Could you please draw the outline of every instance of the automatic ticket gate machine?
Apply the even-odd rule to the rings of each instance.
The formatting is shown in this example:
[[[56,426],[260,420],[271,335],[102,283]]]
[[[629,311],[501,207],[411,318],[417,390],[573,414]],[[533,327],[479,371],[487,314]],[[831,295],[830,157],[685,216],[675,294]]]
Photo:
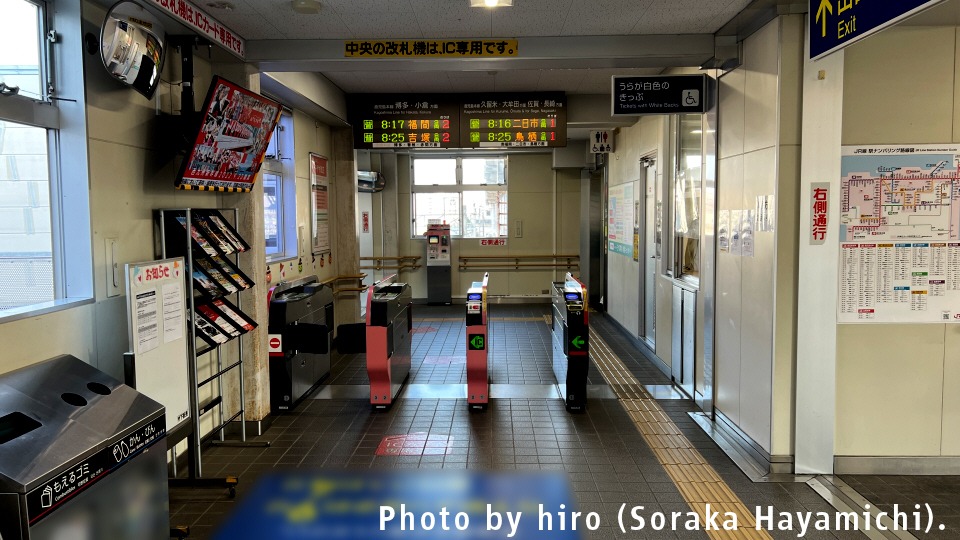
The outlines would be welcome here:
[[[489,391],[488,360],[490,343],[488,337],[487,289],[489,273],[486,273],[482,282],[473,282],[471,287],[467,292],[466,310],[467,368],[467,387],[468,405],[471,410],[484,410],[488,407]]]
[[[567,272],[564,282],[553,282],[552,295],[553,369],[558,382],[559,391],[567,410],[571,412],[584,410],[586,405],[586,391],[589,362],[589,330],[587,306],[588,299],[585,285]]]
[[[409,284],[396,282],[397,276],[395,274],[373,284],[367,291],[366,324],[366,344],[367,370],[370,383],[370,402],[374,409],[387,409],[394,402],[409,374],[411,365],[412,303],[412,292]]]
[[[452,283],[451,270],[451,250],[450,225],[445,223],[429,223],[426,234],[427,240],[427,264],[428,304],[450,304]]]

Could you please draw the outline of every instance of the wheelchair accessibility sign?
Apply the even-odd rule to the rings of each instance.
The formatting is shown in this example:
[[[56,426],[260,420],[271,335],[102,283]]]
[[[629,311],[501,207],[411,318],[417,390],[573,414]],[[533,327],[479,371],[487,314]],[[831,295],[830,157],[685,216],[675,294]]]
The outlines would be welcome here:
[[[612,102],[611,115],[616,116],[629,116],[686,113],[704,113],[707,107],[708,95],[707,75],[703,74],[690,75],[620,76],[612,76]]]

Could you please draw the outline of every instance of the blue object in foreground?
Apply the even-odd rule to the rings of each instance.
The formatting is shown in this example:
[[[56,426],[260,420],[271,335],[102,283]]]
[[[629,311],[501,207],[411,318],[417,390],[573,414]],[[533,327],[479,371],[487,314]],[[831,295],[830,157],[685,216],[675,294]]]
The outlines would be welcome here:
[[[587,528],[584,515],[577,518],[576,531],[571,530],[575,499],[567,476],[564,472],[516,471],[440,470],[410,469],[406,470],[279,470],[263,473],[214,535],[215,540],[261,539],[280,540],[322,539],[326,540],[455,538],[459,540],[500,538],[527,539],[536,537],[554,540],[580,540]],[[540,530],[540,504],[550,515],[551,530],[547,530],[548,519],[544,518],[544,531]],[[488,531],[488,520],[492,526],[500,528]],[[401,505],[412,515],[402,514]],[[440,515],[444,507],[449,515]]]

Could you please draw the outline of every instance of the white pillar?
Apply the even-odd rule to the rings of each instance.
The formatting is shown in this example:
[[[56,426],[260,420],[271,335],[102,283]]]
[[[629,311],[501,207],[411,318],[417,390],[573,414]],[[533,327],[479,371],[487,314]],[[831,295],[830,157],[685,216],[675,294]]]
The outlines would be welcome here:
[[[798,292],[795,446],[795,473],[800,474],[833,474],[836,385],[836,362],[838,281],[842,111],[844,54],[842,50],[814,62],[806,58],[804,66],[800,203],[800,230]],[[811,186],[812,182],[829,182],[828,232],[823,245],[811,245]]]

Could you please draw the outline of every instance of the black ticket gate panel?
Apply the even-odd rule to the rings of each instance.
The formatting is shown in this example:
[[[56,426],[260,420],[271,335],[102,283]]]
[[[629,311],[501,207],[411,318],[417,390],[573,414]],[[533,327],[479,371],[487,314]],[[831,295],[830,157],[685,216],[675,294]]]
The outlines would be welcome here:
[[[315,275],[298,280],[280,284],[271,290],[269,306],[269,339],[271,410],[275,414],[292,409],[326,379],[330,373],[334,317],[334,305],[332,288],[328,285],[321,284]]]
[[[586,405],[586,391],[589,363],[589,330],[587,304],[587,291],[583,283],[568,273],[564,282],[554,282],[552,288],[553,369],[557,379],[559,391],[568,411],[583,411]]]

